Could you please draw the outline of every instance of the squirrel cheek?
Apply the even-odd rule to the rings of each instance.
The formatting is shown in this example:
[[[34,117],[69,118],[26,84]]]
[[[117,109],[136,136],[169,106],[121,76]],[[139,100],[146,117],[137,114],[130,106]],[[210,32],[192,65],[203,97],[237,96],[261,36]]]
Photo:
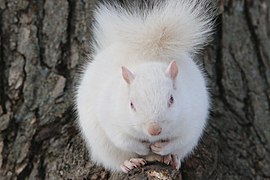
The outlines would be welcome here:
[[[161,133],[162,129],[159,125],[158,123],[152,122],[148,124],[148,126],[147,131],[149,135],[153,136],[157,136]]]

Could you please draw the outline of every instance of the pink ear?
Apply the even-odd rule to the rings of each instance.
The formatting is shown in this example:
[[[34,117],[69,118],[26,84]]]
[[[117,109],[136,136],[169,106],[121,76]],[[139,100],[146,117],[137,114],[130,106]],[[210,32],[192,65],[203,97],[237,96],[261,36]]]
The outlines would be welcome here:
[[[131,84],[134,79],[134,77],[135,77],[133,73],[126,68],[127,67],[122,66],[122,75],[125,81],[129,84]]]
[[[176,61],[172,61],[169,65],[166,71],[166,74],[173,80],[175,80],[178,74],[178,67]]]

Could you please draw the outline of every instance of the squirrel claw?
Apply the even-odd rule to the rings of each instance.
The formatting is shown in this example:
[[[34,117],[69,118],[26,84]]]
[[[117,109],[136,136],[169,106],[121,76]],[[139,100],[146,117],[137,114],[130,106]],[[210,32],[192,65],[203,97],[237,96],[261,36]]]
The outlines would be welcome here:
[[[171,153],[170,155],[164,156],[163,157],[163,163],[166,163],[164,164],[169,165],[171,163],[172,159]]]
[[[166,165],[170,165],[174,168],[173,169],[179,170],[180,166],[181,168],[181,163],[179,158],[178,155],[174,154],[170,154],[162,157],[163,159],[162,158],[163,163],[165,163]]]
[[[124,173],[127,173],[131,171],[132,169],[140,167],[145,165],[146,164],[146,160],[142,158],[132,158],[129,160],[124,161],[124,164],[120,166],[120,167]]]
[[[179,158],[178,155],[174,154],[171,155],[172,158],[170,162],[170,164],[174,169],[179,170],[180,166],[181,168],[181,163]]]

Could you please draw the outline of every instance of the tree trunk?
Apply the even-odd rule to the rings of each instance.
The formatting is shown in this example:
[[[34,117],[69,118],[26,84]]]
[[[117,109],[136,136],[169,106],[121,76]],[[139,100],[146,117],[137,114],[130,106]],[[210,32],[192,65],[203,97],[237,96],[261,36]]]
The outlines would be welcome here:
[[[159,164],[149,165],[140,170],[135,170],[128,176],[116,174],[111,174],[103,169],[92,164],[88,157],[87,150],[78,130],[72,108],[73,90],[76,83],[76,75],[78,64],[84,60],[89,52],[89,41],[91,37],[89,29],[91,22],[91,11],[93,7],[93,1],[89,0],[0,0],[0,179],[117,179],[121,178],[142,179],[157,173],[163,172],[173,179],[198,179],[270,179],[270,56],[270,0],[219,0],[220,15],[217,20],[217,32],[211,45],[209,45],[204,54],[204,66],[209,79],[209,84],[213,99],[211,116],[205,133],[195,153],[186,160],[179,172],[174,171],[169,167]]]

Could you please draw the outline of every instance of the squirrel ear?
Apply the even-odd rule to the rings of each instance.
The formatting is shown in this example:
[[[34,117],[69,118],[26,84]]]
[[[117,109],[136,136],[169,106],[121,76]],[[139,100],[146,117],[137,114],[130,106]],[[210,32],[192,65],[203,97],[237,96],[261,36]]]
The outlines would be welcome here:
[[[122,66],[121,69],[122,67],[122,75],[124,80],[129,84],[131,84],[135,77],[133,73],[126,68],[127,67]]]
[[[167,76],[168,76],[173,80],[175,80],[178,74],[178,68],[177,64],[175,60],[173,60],[169,65],[166,71]]]

